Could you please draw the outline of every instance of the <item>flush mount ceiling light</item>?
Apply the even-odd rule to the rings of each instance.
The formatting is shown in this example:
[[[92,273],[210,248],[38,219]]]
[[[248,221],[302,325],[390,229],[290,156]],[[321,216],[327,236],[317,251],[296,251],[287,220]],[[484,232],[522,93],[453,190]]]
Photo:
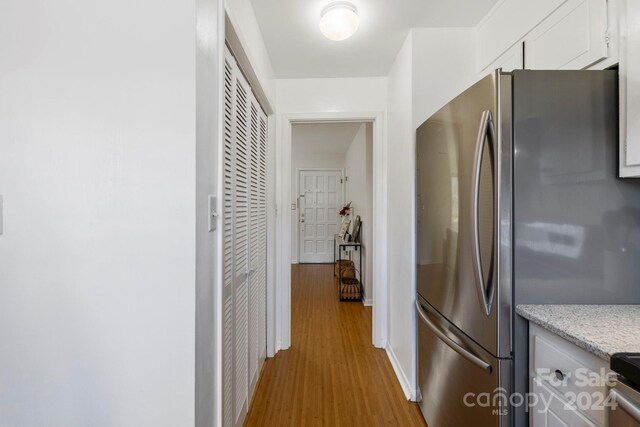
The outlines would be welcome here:
[[[320,25],[320,30],[324,36],[331,40],[337,41],[341,41],[351,37],[357,31],[359,24],[359,20],[356,7],[352,3],[341,1],[331,3],[324,8],[321,14]]]

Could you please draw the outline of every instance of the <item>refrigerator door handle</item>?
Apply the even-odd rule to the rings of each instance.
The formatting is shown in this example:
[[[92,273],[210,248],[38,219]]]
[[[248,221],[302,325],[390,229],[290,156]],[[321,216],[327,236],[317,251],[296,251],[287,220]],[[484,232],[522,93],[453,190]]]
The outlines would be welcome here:
[[[484,150],[487,138],[491,139],[492,149],[495,149],[495,135],[491,111],[486,109],[482,115],[476,148],[472,177],[471,208],[472,251],[473,263],[473,268],[481,304],[487,317],[491,314],[493,301],[493,286],[491,286],[491,278],[489,278],[489,284],[485,287],[483,268],[481,258],[478,217],[481,167]]]
[[[493,369],[491,365],[474,354],[470,352],[454,341],[438,328],[428,317],[419,301],[416,299],[416,308],[420,318],[431,330],[439,338],[452,349],[475,365],[484,370],[486,373],[491,374]]]

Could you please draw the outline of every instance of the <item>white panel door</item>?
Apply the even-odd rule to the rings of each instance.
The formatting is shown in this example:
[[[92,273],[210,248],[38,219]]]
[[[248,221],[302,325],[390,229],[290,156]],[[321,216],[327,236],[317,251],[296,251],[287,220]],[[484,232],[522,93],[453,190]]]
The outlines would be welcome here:
[[[340,221],[339,212],[343,204],[342,171],[336,170],[300,170],[299,175],[299,191],[300,195],[299,222],[299,263],[330,263],[334,262],[333,255],[334,235],[339,232]]]

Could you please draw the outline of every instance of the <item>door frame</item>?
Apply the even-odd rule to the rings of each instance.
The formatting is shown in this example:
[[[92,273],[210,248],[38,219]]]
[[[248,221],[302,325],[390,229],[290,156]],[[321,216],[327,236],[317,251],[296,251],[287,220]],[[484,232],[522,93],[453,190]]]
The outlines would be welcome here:
[[[317,123],[371,123],[373,128],[373,234],[372,263],[373,267],[372,282],[372,344],[378,348],[386,348],[387,342],[388,320],[387,233],[387,142],[385,134],[385,112],[318,112],[310,113],[281,114],[277,117],[276,134],[276,207],[282,213],[277,215],[275,239],[276,251],[276,281],[270,290],[274,298],[273,305],[268,305],[276,310],[268,319],[268,354],[272,355],[281,350],[288,349],[291,344],[291,264],[292,255],[291,240],[292,217],[290,209],[292,192],[291,173],[292,162],[291,158],[292,132],[292,124]]]
[[[323,168],[303,167],[296,169],[296,174],[297,180],[292,183],[292,194],[298,194],[298,196],[295,202],[292,199],[292,205],[296,202],[297,221],[299,221],[300,213],[300,207],[298,202],[299,196],[300,173],[304,171],[319,172],[325,171],[330,172],[341,172],[342,186],[341,192],[342,194],[342,203],[344,204],[346,200],[345,168]],[[300,263],[300,228],[298,223],[294,233],[297,243],[297,256],[294,261],[293,257],[290,263],[295,264]],[[292,220],[292,226],[293,224],[293,218]],[[292,250],[292,256],[293,254],[293,248]]]

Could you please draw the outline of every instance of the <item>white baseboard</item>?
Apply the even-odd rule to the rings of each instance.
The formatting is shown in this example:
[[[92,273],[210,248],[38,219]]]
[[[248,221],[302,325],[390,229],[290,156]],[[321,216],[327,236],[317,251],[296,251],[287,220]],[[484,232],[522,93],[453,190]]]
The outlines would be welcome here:
[[[416,401],[416,394],[415,390],[412,390],[410,383],[407,377],[402,369],[392,348],[387,344],[385,349],[388,357],[407,400]]]
[[[291,262],[292,266],[294,264],[299,264],[299,261],[296,259],[292,259]]]
[[[374,305],[372,303],[372,299],[370,298],[365,298],[364,302],[363,300],[363,305],[366,306],[370,306]]]

